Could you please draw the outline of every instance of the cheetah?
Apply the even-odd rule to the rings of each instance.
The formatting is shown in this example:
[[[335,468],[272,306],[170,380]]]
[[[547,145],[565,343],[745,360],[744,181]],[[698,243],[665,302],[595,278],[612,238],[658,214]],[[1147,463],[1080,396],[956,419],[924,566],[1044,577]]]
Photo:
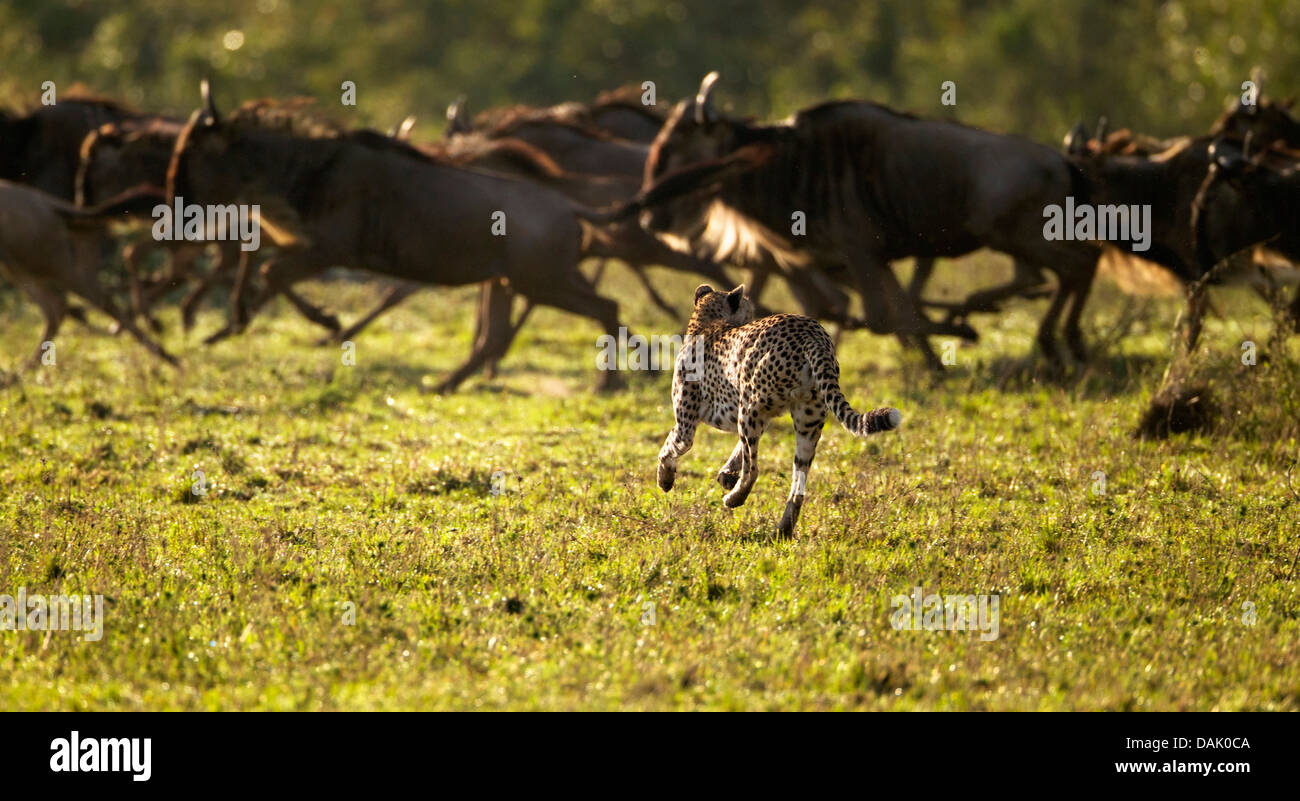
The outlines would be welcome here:
[[[658,456],[657,484],[665,493],[673,487],[679,458],[692,447],[696,426],[701,423],[738,434],[740,440],[716,479],[728,491],[723,502],[731,509],[744,504],[757,477],[757,443],[772,417],[789,410],[794,424],[796,443],[792,487],[777,531],[780,537],[791,537],[804,501],[807,476],[829,411],[855,437],[897,428],[902,417],[897,409],[883,408],[861,414],[853,410],[839,388],[839,366],[830,336],[815,320],[798,315],[778,314],[754,320],[755,308],[742,285],[726,293],[701,284],[697,289],[684,344],[675,361],[672,394],[676,422]]]

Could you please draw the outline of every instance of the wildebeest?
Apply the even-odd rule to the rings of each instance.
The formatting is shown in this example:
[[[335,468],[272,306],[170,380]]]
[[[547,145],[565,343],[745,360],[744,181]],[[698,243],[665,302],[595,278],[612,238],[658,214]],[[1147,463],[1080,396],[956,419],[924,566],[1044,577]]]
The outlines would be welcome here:
[[[1300,122],[1290,112],[1293,100],[1276,101],[1264,98],[1262,91],[1262,81],[1258,68],[1252,72],[1252,79],[1255,84],[1256,102],[1247,104],[1240,96],[1213,124],[1210,131],[1211,137],[1222,137],[1226,141],[1242,141],[1249,133],[1258,149],[1266,150],[1278,145],[1293,149],[1300,149]]]
[[[1209,270],[1237,254],[1251,250],[1255,245],[1263,245],[1293,263],[1300,263],[1300,151],[1266,148],[1253,155],[1249,152],[1250,136],[1242,146],[1220,135],[1209,148],[1212,165],[1193,205],[1192,229],[1198,261]],[[1289,308],[1293,324],[1300,331],[1300,292],[1299,288]]]
[[[64,200],[73,201],[81,145],[87,135],[105,124],[142,118],[142,114],[112,100],[69,92],[57,104],[40,107],[26,115],[14,115],[0,111],[0,179],[31,185]]]
[[[720,258],[736,251],[769,250],[791,264],[815,262],[843,266],[864,300],[867,326],[877,332],[916,336],[942,335],[974,338],[974,330],[963,323],[931,321],[906,294],[888,267],[890,261],[906,257],[954,257],[986,246],[1058,274],[1058,288],[1038,330],[1038,342],[1048,360],[1056,362],[1055,328],[1068,303],[1064,329],[1067,344],[1077,359],[1086,357],[1079,322],[1101,250],[1093,243],[1044,239],[1043,210],[1081,192],[1080,176],[1058,152],[1019,137],[989,133],[953,122],[925,120],[869,102],[832,101],[804,110],[785,123],[758,124],[723,117],[715,109],[710,96],[717,76],[707,75],[696,98],[680,102],[652,147],[646,166],[642,224],[674,242],[708,242]],[[791,231],[796,218],[807,224],[802,236]]]
[[[261,269],[264,285],[248,299],[249,314],[282,290],[331,266],[347,266],[409,281],[451,286],[501,279],[529,299],[598,321],[605,333],[619,336],[618,304],[597,294],[577,270],[583,236],[582,218],[601,218],[553,190],[533,183],[451,165],[381,133],[365,130],[350,131],[320,118],[267,101],[247,103],[225,120],[217,114],[205,81],[203,106],[194,112],[176,144],[168,175],[168,198],[182,195],[190,203],[259,203],[263,218],[298,235],[299,244],[283,247]],[[448,391],[508,345],[512,333],[506,325],[495,327],[488,342],[477,344],[469,360],[438,387]],[[241,329],[245,321],[242,313],[213,339]],[[600,386],[611,386],[618,378],[609,371],[601,373]]]
[[[184,121],[163,117],[152,117],[107,124],[87,135],[82,144],[75,196],[78,205],[93,205],[141,184],[163,186],[176,140],[184,126]],[[159,326],[150,313],[153,304],[166,292],[192,278],[198,283],[181,303],[182,323],[186,330],[191,328],[199,302],[215,282],[232,275],[242,255],[238,241],[228,240],[216,242],[220,257],[207,275],[199,275],[195,262],[206,247],[203,243],[145,238],[128,244],[122,251],[131,290],[132,312],[143,317],[158,331]],[[169,272],[144,290],[140,268],[147,254],[163,250],[171,256]]]
[[[136,327],[130,316],[120,312],[110,293],[99,282],[98,275],[104,243],[103,228],[106,223],[132,214],[147,215],[163,198],[157,189],[140,189],[95,208],[83,209],[35,188],[0,180],[0,272],[40,307],[46,322],[41,343],[24,366],[30,368],[41,362],[44,342],[53,341],[65,316],[69,314],[66,295],[71,292],[107,314],[155,355],[175,366],[175,359]]]
[[[572,102],[544,108],[517,106],[485,111],[469,122],[462,98],[448,109],[447,137],[453,140],[468,136],[520,138],[545,154],[565,170],[582,175],[594,175],[635,181],[638,187],[643,179],[649,146],[665,118],[641,105],[633,87],[624,87],[600,98],[592,107]],[[757,303],[772,275],[781,274],[806,315],[852,328],[861,323],[850,316],[849,299],[820,264],[793,270],[777,261],[768,251],[734,254],[728,261],[751,271],[750,293]],[[674,266],[674,258],[661,243],[655,248],[622,228],[614,237],[623,240],[621,249],[647,262],[702,273],[693,266],[709,255],[680,247],[676,261],[689,257],[693,261]],[[629,137],[630,116],[639,117],[640,134]],[[667,308],[649,283],[645,285],[656,305]],[[623,120],[620,128],[604,128],[618,117]],[[656,121],[655,133],[649,136],[648,125]],[[725,278],[712,277],[716,282],[725,283]],[[932,364],[939,364],[931,352]]]

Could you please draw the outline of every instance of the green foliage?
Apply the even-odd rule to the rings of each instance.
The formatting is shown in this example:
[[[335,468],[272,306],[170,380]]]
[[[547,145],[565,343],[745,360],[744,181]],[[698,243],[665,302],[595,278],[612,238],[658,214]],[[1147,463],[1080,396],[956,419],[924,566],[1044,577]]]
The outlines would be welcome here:
[[[310,95],[333,107],[346,79],[359,87],[356,108],[336,107],[343,118],[385,129],[413,112],[430,135],[439,127],[445,105],[464,93],[475,109],[512,102],[547,103],[589,98],[616,85],[653,80],[661,98],[671,101],[694,89],[703,73],[717,68],[725,75],[720,99],[746,115],[782,115],[826,97],[854,95],[1056,143],[1074,121],[1108,114],[1113,123],[1162,136],[1203,131],[1258,64],[1267,70],[1266,91],[1285,97],[1300,79],[1300,51],[1290,33],[1300,27],[1300,2],[1290,0],[1186,0],[1179,2],[1098,3],[1094,0],[1015,0],[993,3],[970,0],[825,0],[724,0],[702,4],[653,0],[524,0],[512,3],[301,0],[234,0],[176,3],[159,0],[14,0],[0,7],[0,52],[5,53],[0,99],[32,101],[46,79],[64,88],[76,81],[144,107],[182,114],[196,106],[199,77],[212,74],[225,105],[260,96]],[[957,83],[957,107],[940,105],[941,83]]]

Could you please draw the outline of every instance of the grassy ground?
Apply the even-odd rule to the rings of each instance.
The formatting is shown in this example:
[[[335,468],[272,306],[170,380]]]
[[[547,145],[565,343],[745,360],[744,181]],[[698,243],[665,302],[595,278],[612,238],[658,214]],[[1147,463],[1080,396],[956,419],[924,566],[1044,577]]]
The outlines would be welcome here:
[[[1292,350],[1268,341],[1267,310],[1242,292],[1217,295],[1226,317],[1210,321],[1201,355],[1227,419],[1217,432],[1144,443],[1129,437],[1166,364],[1177,301],[1130,301],[1102,286],[1086,317],[1097,358],[1063,382],[1046,381],[1025,358],[1043,302],[1019,302],[1006,316],[977,318],[983,341],[957,349],[958,366],[937,386],[891,339],[853,332],[839,343],[846,393],[858,409],[895,404],[905,415],[902,430],[861,441],[830,425],[812,471],[803,519],[793,541],[769,540],[789,486],[794,437],[787,417],[760,444],[761,476],[748,505],[730,512],[713,477],[735,443],[721,432],[702,431],[670,495],[654,487],[655,457],[671,421],[668,373],[634,375],[624,394],[593,395],[596,327],[550,310],[536,313],[495,381],[474,380],[452,397],[420,392],[467,352],[474,291],[427,291],[359,337],[354,367],[284,304],[241,337],[209,349],[183,339],[169,310],[166,343],[186,358],[183,373],[156,366],[133,342],[90,333],[71,322],[57,344],[57,363],[0,392],[0,593],[102,593],[106,598],[104,639],[86,643],[77,633],[0,632],[0,709],[665,709],[1300,709],[1300,610],[1295,581],[1300,499],[1286,477],[1297,451],[1300,372]],[[987,643],[971,632],[894,631],[891,598],[921,585],[925,592],[999,595],[999,637]],[[31,351],[40,328],[34,308],[0,294],[0,363],[7,367]],[[634,332],[676,333],[623,270],[612,271],[601,288],[619,299]],[[371,288],[335,283],[312,288],[348,319],[378,294]],[[1007,266],[991,258],[942,265],[941,281],[965,286],[965,272],[1000,275]],[[685,309],[696,280],[656,274],[661,291]],[[1260,342],[1260,364],[1240,366],[1241,340]],[[196,469],[204,472],[207,495],[191,493]]]

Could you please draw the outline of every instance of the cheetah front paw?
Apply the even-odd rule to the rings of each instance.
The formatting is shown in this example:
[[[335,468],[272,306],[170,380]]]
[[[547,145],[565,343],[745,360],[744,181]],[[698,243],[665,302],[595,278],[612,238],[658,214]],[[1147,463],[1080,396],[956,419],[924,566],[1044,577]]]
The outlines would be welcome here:
[[[725,470],[721,470],[717,475],[717,481],[725,489],[730,490],[734,488],[739,479],[739,473]]]
[[[659,488],[663,491],[667,492],[671,490],[675,481],[675,469],[659,463],[657,471],[657,481]]]

